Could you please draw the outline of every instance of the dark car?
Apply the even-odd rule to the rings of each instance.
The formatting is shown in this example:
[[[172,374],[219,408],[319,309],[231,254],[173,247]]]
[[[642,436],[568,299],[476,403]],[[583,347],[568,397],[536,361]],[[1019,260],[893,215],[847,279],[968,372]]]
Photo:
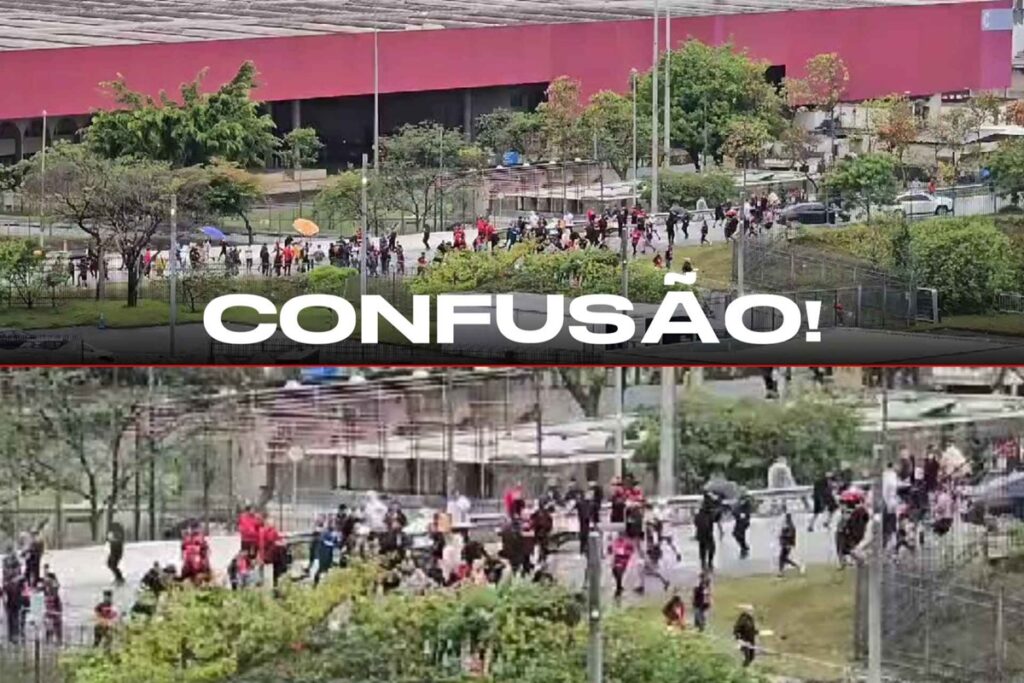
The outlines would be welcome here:
[[[843,138],[847,137],[847,134],[840,123],[825,118],[815,129],[816,132],[822,135],[838,138]]]
[[[828,218],[826,222],[826,215],[825,204],[818,202],[807,202],[788,206],[782,210],[779,216],[779,222],[787,225],[791,223],[808,224],[824,224],[847,220],[847,218],[842,211],[833,206],[828,210]]]

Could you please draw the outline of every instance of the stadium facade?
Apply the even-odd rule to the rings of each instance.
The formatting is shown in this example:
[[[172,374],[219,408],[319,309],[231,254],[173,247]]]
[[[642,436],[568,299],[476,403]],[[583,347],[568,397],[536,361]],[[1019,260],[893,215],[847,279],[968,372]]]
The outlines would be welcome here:
[[[282,131],[297,125],[313,125],[327,142],[330,162],[349,162],[368,149],[372,136],[372,94],[378,82],[382,131],[427,118],[468,129],[479,114],[501,107],[525,108],[537,104],[550,80],[564,74],[580,80],[585,97],[603,89],[626,90],[631,69],[649,69],[652,60],[653,0],[500,0],[421,1],[313,0],[137,0],[92,2],[0,0],[5,25],[0,31],[0,162],[13,161],[40,148],[45,110],[49,139],[70,137],[86,123],[90,112],[111,104],[99,84],[123,75],[130,87],[150,93],[172,91],[204,70],[206,86],[213,87],[231,77],[243,61],[252,60],[261,74],[257,96],[267,102]],[[841,54],[851,74],[847,98],[855,101],[899,92],[920,98],[1010,87],[1012,65],[1011,0],[661,0],[672,8],[671,43],[676,46],[691,37],[715,44],[730,42],[772,65],[772,77],[800,76],[806,59],[823,51]]]

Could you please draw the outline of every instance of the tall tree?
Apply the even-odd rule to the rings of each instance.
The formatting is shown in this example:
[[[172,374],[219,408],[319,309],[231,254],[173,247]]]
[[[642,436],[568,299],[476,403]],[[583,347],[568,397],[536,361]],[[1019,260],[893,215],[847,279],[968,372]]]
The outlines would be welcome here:
[[[217,160],[209,169],[205,184],[205,196],[200,198],[209,212],[215,215],[225,217],[236,217],[242,220],[246,228],[249,244],[253,244],[253,230],[249,217],[253,208],[265,198],[262,186],[256,176],[234,164]]]
[[[907,148],[919,138],[920,124],[913,110],[913,106],[907,98],[899,95],[893,95],[886,98],[869,103],[868,108],[871,127],[875,136],[884,149],[896,158],[906,181],[906,168],[903,162]]]
[[[524,161],[531,162],[539,161],[544,153],[544,138],[540,116],[535,112],[499,109],[477,118],[477,129],[476,140],[479,145],[495,154],[500,159],[505,152],[511,151],[518,152]]]
[[[545,92],[546,100],[539,105],[537,111],[547,147],[550,153],[562,162],[569,161],[581,154],[586,147],[581,119],[583,111],[580,95],[580,82],[565,76],[561,76],[553,80]]]
[[[633,104],[631,99],[611,91],[601,91],[592,96],[581,116],[585,138],[595,144],[597,160],[606,163],[623,180],[628,178],[632,162],[633,138]],[[650,127],[637,125],[637,150],[649,148]]]
[[[896,160],[888,153],[872,153],[841,160],[824,179],[830,191],[865,209],[870,220],[873,206],[892,203],[898,191],[896,175]]]
[[[321,188],[315,200],[314,211],[317,220],[323,225],[324,221],[342,224],[348,222],[358,225],[362,224],[362,175],[360,171],[346,171],[331,177]],[[375,176],[369,176],[367,184],[367,208],[370,233],[379,234],[383,232],[385,214],[392,206],[387,202],[390,198],[385,189],[385,182]]]
[[[995,153],[990,156],[989,165],[997,189],[1003,196],[1009,196],[1015,205],[1020,205],[1021,199],[1024,195],[1024,140],[1014,139],[1001,143]]]
[[[247,166],[261,165],[280,143],[274,133],[275,123],[250,96],[256,85],[257,72],[252,62],[245,62],[233,78],[210,94],[202,93],[203,72],[193,81],[182,86],[179,101],[162,92],[156,98],[131,90],[123,78],[103,85],[115,104],[113,109],[96,113],[85,135],[86,143],[102,156],[113,158],[125,156],[169,163],[175,168],[208,163],[215,157]]]
[[[847,66],[838,53],[823,53],[810,58],[806,61],[804,78],[786,79],[786,87],[791,106],[813,106],[826,113],[830,126],[830,157],[835,160],[836,152],[836,111],[847,90],[850,76]]]
[[[686,150],[691,160],[699,166],[706,147],[708,158],[721,163],[723,146],[730,122],[738,116],[762,119],[773,134],[780,132],[784,122],[781,115],[782,102],[775,88],[765,78],[766,62],[758,61],[731,45],[711,46],[696,40],[690,40],[663,58],[658,68],[664,72],[664,59],[669,59],[672,95],[670,140],[673,147]],[[649,71],[638,80],[638,102],[641,122],[651,121],[651,77]],[[650,127],[647,122],[645,136],[649,136]]]
[[[977,128],[976,123],[969,110],[962,108],[946,108],[941,114],[931,130],[938,144],[936,148],[936,161],[938,166],[938,154],[942,148],[949,149],[951,156],[951,164],[954,182],[959,178],[963,152],[969,142],[968,138]]]
[[[763,155],[766,147],[771,141],[771,133],[766,123],[762,120],[754,117],[743,116],[734,118],[729,125],[723,147],[724,153],[733,158],[738,166],[742,168],[745,182],[746,173],[749,168],[756,165]]]
[[[310,167],[316,163],[323,145],[316,132],[312,127],[293,128],[284,138],[280,154],[284,167],[292,169],[298,183],[298,198],[299,214],[302,215],[303,203],[303,191],[301,169]]]

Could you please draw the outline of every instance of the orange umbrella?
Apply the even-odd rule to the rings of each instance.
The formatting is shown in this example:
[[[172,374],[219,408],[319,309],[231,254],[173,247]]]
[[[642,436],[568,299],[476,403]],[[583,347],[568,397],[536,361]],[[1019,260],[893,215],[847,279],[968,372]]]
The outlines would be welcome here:
[[[309,237],[315,236],[319,233],[320,229],[318,225],[307,219],[299,218],[293,221],[293,228],[299,233],[304,236]]]

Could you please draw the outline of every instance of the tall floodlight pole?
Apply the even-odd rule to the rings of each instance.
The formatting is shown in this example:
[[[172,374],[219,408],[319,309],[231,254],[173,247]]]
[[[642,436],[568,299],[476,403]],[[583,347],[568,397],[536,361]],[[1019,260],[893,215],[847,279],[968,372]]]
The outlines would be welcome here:
[[[170,196],[169,255],[169,355],[173,358],[175,354],[175,330],[177,314],[176,287],[177,283],[178,256],[176,223],[177,213],[177,202],[176,193]]]
[[[592,530],[587,539],[587,569],[586,573],[588,593],[588,641],[587,664],[588,683],[603,683],[603,641],[601,591],[601,533],[597,530]]]
[[[361,296],[366,296],[367,282],[366,267],[368,240],[368,215],[367,192],[368,179],[367,174],[368,155],[364,153],[362,157],[361,180],[361,203],[362,223],[359,260],[360,266],[360,292]]]
[[[631,71],[632,99],[632,161],[631,172],[632,194],[632,203],[635,208],[637,202],[637,169],[638,165],[637,134],[637,86],[638,72],[634,67]],[[621,238],[625,243],[625,234]],[[625,248],[623,252],[625,255]]]
[[[42,136],[41,159],[41,175],[40,198],[40,244],[42,244],[44,226],[46,218],[46,159],[47,137],[47,110],[42,110]],[[52,238],[52,225],[50,228],[50,235]]]
[[[874,474],[872,486],[872,522],[871,553],[869,567],[868,598],[868,683],[882,683],[882,617],[884,556],[883,517],[885,510],[885,502],[883,498],[883,475],[887,455],[888,389],[889,372],[882,370],[881,417],[880,438],[874,449]]]
[[[661,423],[660,446],[658,476],[658,493],[661,498],[668,498],[674,494],[675,419],[675,367],[667,366],[661,369]]]
[[[652,104],[651,125],[651,204],[650,209],[652,222],[654,219],[654,215],[658,210],[658,150],[659,146],[658,135],[658,69],[659,47],[659,0],[654,0],[653,15],[653,58],[651,74],[651,100]]]
[[[375,28],[373,43],[373,81],[374,97],[373,101],[374,111],[373,136],[373,167],[375,175],[378,171],[379,165],[379,94],[379,31]]]
[[[664,114],[663,127],[664,147],[663,151],[664,157],[663,162],[666,167],[670,165],[670,130],[671,116],[670,112],[671,94],[670,61],[671,63],[671,16],[670,3],[666,1],[665,14],[665,42],[666,58],[664,78]]]

